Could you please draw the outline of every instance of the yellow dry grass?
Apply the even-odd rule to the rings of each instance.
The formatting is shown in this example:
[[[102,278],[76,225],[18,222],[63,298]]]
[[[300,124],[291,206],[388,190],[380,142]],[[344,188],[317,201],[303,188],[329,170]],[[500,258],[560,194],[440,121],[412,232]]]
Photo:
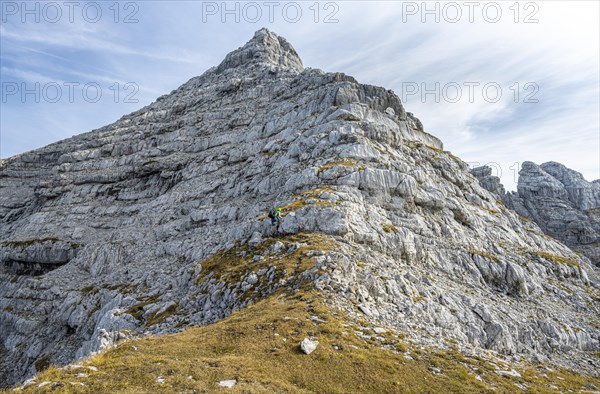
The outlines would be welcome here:
[[[505,365],[501,362],[475,357],[467,357],[455,350],[418,349],[403,340],[404,335],[390,330],[378,336],[368,330],[362,329],[369,337],[356,334],[367,321],[355,322],[339,311],[330,307],[323,294],[311,288],[309,283],[304,283],[299,290],[282,290],[214,324],[191,328],[180,333],[125,342],[112,349],[82,361],[83,366],[94,366],[98,370],[64,369],[52,366],[36,376],[36,384],[22,390],[27,393],[211,393],[216,392],[243,393],[505,393],[518,391],[516,384],[526,385],[530,393],[546,393],[552,384],[560,392],[583,390],[590,384],[600,387],[600,379],[559,369],[547,369],[541,365]],[[302,244],[300,248],[278,260],[278,265],[296,273],[311,267],[310,261],[301,259],[308,250],[332,250],[337,247],[334,239],[321,234],[298,234],[282,240],[286,244]],[[222,281],[247,269],[251,253],[241,256],[239,247],[232,252],[221,252],[203,262],[203,271],[209,271]],[[299,350],[299,343],[306,337],[315,337],[320,343],[314,354],[306,355]],[[500,376],[494,371],[498,368],[518,370],[523,377]],[[236,379],[238,383],[231,389],[219,388],[218,381]],[[405,358],[405,351],[411,352],[412,360]],[[43,387],[36,387],[40,382],[52,382]],[[258,245],[265,250],[270,246]]]

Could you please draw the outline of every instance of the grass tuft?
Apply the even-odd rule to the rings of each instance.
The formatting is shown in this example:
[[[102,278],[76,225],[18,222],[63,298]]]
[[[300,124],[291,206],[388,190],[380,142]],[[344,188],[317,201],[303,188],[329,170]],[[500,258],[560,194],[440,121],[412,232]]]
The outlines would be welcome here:
[[[580,269],[580,265],[576,260],[559,256],[543,251],[534,251],[536,252],[531,252],[535,255],[549,261],[559,264],[574,266]]]
[[[547,392],[547,384],[557,385],[559,391],[579,390],[589,384],[600,385],[598,379],[558,369],[548,370],[530,366],[518,368],[523,378],[502,377],[495,373],[496,367],[483,358],[465,356],[455,350],[439,351],[419,351],[387,334],[383,339],[388,351],[377,338],[362,338],[352,333],[359,328],[339,312],[328,307],[319,293],[305,287],[294,294],[280,293],[267,298],[212,325],[192,328],[178,334],[147,338],[121,343],[117,347],[85,360],[82,365],[98,368],[86,371],[87,377],[77,377],[81,370],[52,367],[37,375],[36,382],[53,382],[42,388],[32,385],[22,391],[36,393],[55,392],[57,387],[64,393],[219,392],[217,384],[220,380],[236,379],[238,383],[226,392],[239,393],[265,393],[280,392],[303,393],[362,393],[373,392],[450,393],[518,392],[517,384],[526,384],[533,393]],[[316,351],[307,356],[300,351],[299,344],[306,337],[313,337],[320,341]],[[86,386],[74,386],[68,382],[82,382]],[[165,378],[163,384],[158,382],[158,376]],[[412,358],[405,358],[408,351]]]
[[[479,250],[472,247],[469,247],[468,249],[471,254],[479,255],[480,256],[492,261],[497,262],[500,260],[495,256],[490,254],[484,251]]]
[[[384,224],[382,225],[384,232],[388,233],[392,233],[397,234],[399,230],[394,225],[390,224]]]
[[[363,170],[367,167],[360,165],[354,160],[350,159],[342,159],[344,160],[339,160],[327,163],[318,169],[318,173],[320,173],[327,170],[338,166],[342,166],[348,168],[356,168],[359,170]]]

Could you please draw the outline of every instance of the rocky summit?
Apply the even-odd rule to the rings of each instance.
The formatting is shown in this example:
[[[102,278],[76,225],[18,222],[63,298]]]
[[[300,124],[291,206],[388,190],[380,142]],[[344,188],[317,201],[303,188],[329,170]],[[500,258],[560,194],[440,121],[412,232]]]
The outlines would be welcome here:
[[[24,385],[29,389],[93,387],[109,367],[114,380],[126,376],[125,367],[153,361],[146,379],[148,387],[202,387],[199,376],[209,376],[212,385],[250,391],[349,392],[394,391],[369,380],[386,372],[394,377],[377,380],[398,389],[413,375],[434,387],[455,387],[439,380],[454,377],[480,392],[510,384],[511,391],[537,384],[516,365],[543,365],[545,379],[561,367],[592,376],[600,370],[600,276],[588,259],[547,235],[535,224],[508,208],[498,195],[485,189],[461,159],[444,150],[442,141],[428,133],[391,90],[359,83],[348,75],[305,68],[294,48],[284,39],[263,28],[244,46],[227,55],[223,62],[153,103],[102,128],[0,161],[0,223],[0,381],[5,387],[19,383],[52,365],[56,365]],[[579,203],[582,210],[598,203],[586,192],[560,188],[545,178],[543,183],[524,180],[519,190],[547,192]],[[441,359],[404,375],[393,372],[422,362],[436,352],[453,353],[459,377]],[[282,207],[282,226],[274,237],[266,212]],[[560,166],[548,165],[534,175],[566,180]],[[483,368],[465,362],[466,356],[497,360]],[[91,360],[97,364],[62,366],[112,347]],[[562,388],[567,379],[559,377],[540,386]],[[577,389],[599,385],[594,381],[577,380]],[[259,369],[272,364],[282,367],[274,375]],[[179,342],[187,350],[166,358]],[[139,375],[131,371],[130,382],[139,382]],[[244,360],[229,369],[232,360]],[[374,373],[359,372],[361,365]]]

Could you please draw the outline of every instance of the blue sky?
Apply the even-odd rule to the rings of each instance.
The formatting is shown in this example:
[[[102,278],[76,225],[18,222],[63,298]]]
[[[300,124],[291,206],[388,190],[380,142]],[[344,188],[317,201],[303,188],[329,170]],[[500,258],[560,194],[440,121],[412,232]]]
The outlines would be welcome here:
[[[247,42],[256,30],[265,27],[287,38],[300,54],[305,66],[343,72],[365,82],[394,90],[403,100],[406,109],[421,118],[426,130],[442,139],[446,148],[469,163],[493,163],[508,190],[516,187],[515,171],[523,161],[559,161],[583,174],[588,181],[600,178],[600,10],[598,1],[476,2],[402,2],[398,1],[276,2],[270,9],[267,2],[227,2],[228,15],[220,2],[181,1],[107,2],[27,2],[2,0],[1,5],[0,45],[2,94],[0,112],[0,157],[4,158],[106,125],[149,103],[220,62],[226,54]]]

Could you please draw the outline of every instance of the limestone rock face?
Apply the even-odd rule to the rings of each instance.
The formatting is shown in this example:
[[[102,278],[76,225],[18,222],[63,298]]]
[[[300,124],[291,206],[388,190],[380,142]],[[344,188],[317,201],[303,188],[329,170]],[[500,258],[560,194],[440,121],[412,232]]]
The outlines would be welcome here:
[[[262,29],[256,32],[252,40],[248,42],[245,46],[228,54],[221,64],[217,68],[217,74],[229,69],[249,67],[257,66],[258,67],[266,66],[292,70],[299,72],[303,72],[303,67],[302,62],[295,50],[287,40],[265,29]]]
[[[559,163],[555,162],[548,162],[541,165],[541,169],[552,176],[564,185],[569,201],[577,208],[584,211],[600,207],[600,182],[587,182],[580,173],[570,169]]]
[[[545,233],[559,240],[575,250],[587,256],[596,266],[600,266],[600,181],[587,182],[580,173],[570,169],[559,163],[553,162],[548,162],[539,166],[531,162],[524,162],[519,173],[517,192],[506,193],[498,178],[491,175],[491,169],[485,166],[472,169],[471,173],[478,178],[480,184],[503,200],[507,207],[513,209],[519,214],[537,223]]]
[[[501,197],[505,195],[505,190],[503,186],[500,182],[500,178],[496,176],[492,175],[492,169],[487,166],[482,166],[471,169],[471,174],[476,177],[483,188]]]
[[[293,289],[300,280],[308,280],[336,306],[379,327],[404,331],[409,339],[425,346],[443,346],[449,338],[469,349],[485,348],[516,358],[548,359],[565,365],[598,370],[599,333],[598,274],[587,261],[505,207],[470,174],[466,163],[444,151],[440,140],[424,131],[421,122],[406,111],[392,90],[361,84],[348,75],[305,68],[289,43],[267,30],[260,30],[248,44],[227,56],[224,62],[149,105],[104,127],[0,162],[0,247],[0,381],[6,386],[25,379],[47,362],[62,364],[98,351],[129,337],[173,332],[191,325],[210,324],[283,287]],[[303,245],[292,236],[328,237],[330,250],[309,254],[315,265],[303,272],[284,271],[274,263],[255,270],[250,267],[295,253]],[[586,207],[593,203],[593,194],[570,192],[547,180],[543,195],[573,198]],[[271,229],[265,213],[276,206],[283,207],[282,242],[270,242]],[[221,281],[218,272],[243,257],[250,268],[235,275],[235,281]]]

